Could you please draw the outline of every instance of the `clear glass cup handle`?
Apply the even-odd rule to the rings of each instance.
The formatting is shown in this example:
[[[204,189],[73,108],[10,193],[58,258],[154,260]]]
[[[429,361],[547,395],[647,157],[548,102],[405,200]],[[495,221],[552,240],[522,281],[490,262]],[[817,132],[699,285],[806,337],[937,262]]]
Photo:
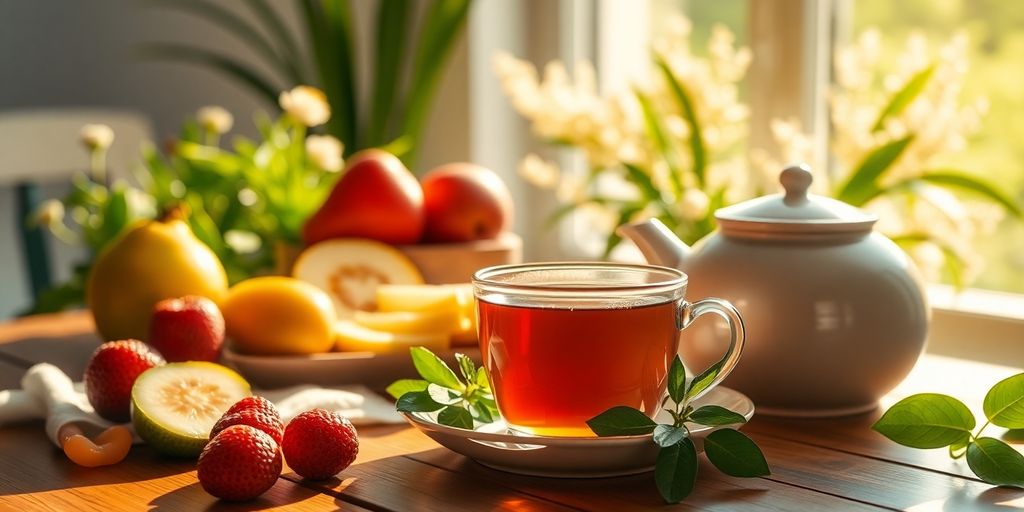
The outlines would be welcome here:
[[[680,330],[685,329],[695,320],[706,313],[715,314],[727,320],[730,330],[730,344],[723,360],[722,366],[718,374],[706,388],[688,399],[692,401],[702,396],[715,387],[730,374],[738,362],[745,343],[745,329],[743,321],[739,313],[731,303],[725,300],[716,298],[706,298],[692,303],[681,301],[678,313],[678,326]]]

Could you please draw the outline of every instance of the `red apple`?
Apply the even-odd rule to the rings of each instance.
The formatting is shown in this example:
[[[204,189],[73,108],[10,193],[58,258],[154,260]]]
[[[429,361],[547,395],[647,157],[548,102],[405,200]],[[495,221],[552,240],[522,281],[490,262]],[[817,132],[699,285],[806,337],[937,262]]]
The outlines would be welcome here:
[[[303,238],[308,245],[332,238],[351,237],[368,238],[391,244],[410,244],[419,241],[422,236],[424,224],[423,193],[416,179],[397,157],[379,149],[368,149],[357,153],[349,158],[343,175],[319,210],[309,218],[303,228]]]
[[[151,321],[148,343],[159,352],[169,362],[196,361],[206,361],[217,362],[225,335],[225,323],[221,312],[215,303],[206,297],[191,295],[180,298],[167,299],[159,302],[155,305]]]
[[[426,240],[434,242],[464,242],[495,237],[509,226],[512,220],[512,200],[509,190],[499,176],[491,170],[472,163],[451,163],[437,167],[425,175],[422,181],[426,215]]]

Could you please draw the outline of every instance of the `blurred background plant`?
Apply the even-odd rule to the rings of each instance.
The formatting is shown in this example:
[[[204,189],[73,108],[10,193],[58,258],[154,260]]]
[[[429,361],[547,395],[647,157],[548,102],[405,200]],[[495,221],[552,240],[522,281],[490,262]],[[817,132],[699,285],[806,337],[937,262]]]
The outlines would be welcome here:
[[[309,35],[305,41],[291,33],[276,9],[268,0],[250,0],[244,3],[250,16],[245,17],[211,0],[151,0],[154,5],[192,14],[214,24],[258,51],[264,60],[259,67],[211,49],[180,42],[151,43],[143,48],[144,55],[187,62],[209,67],[250,88],[273,105],[279,91],[301,84],[316,84],[324,91],[334,114],[325,126],[326,132],[345,142],[345,155],[370,147],[383,147],[402,158],[410,169],[414,169],[425,121],[454,42],[464,26],[472,0],[381,0],[377,8],[373,37],[368,39],[370,60],[373,64],[371,80],[359,78],[356,56],[363,53],[352,20],[352,6],[348,0],[291,0],[289,7],[298,10],[302,33]],[[367,84],[368,88],[361,95],[358,84]],[[414,15],[423,8],[424,16]]]
[[[731,31],[715,24],[700,58],[689,47],[690,23],[677,16],[653,45],[650,79],[626,93],[598,95],[590,63],[576,63],[572,80],[561,62],[548,63],[541,81],[534,66],[505,54],[496,55],[493,63],[514,108],[531,122],[534,133],[553,144],[580,149],[589,167],[584,176],[565,171],[533,154],[524,157],[519,173],[538,187],[553,189],[561,205],[552,215],[553,222],[574,211],[583,213],[605,236],[604,258],[622,241],[613,231],[616,225],[648,217],[658,217],[688,244],[713,231],[715,208],[776,190],[778,172],[790,161],[808,161],[816,171],[815,191],[880,213],[879,229],[902,246],[932,281],[943,279],[963,287],[975,278],[983,260],[975,251],[977,237],[992,232],[1003,215],[1021,216],[1020,206],[997,187],[969,173],[943,165],[952,152],[963,151],[985,112],[984,98],[965,105],[960,97],[967,68],[966,37],[958,34],[934,52],[920,35],[911,35],[901,56],[891,62],[881,63],[877,31],[864,31],[853,46],[839,49],[835,55],[836,83],[829,100],[833,134],[828,162],[813,161],[813,141],[794,120],[772,120],[772,132],[781,149],[780,161],[757,147],[745,152],[748,109],[739,99],[739,86],[752,55],[747,48],[737,48]]]
[[[257,274],[282,273],[301,243],[300,229],[305,220],[321,204],[339,175],[343,162],[343,144],[331,135],[308,135],[309,129],[329,121],[332,114],[322,91],[308,86],[299,86],[278,95],[283,114],[275,120],[260,112],[254,120],[261,137],[255,140],[239,136],[225,147],[220,139],[233,126],[233,114],[219,107],[203,107],[183,126],[180,136],[162,151],[150,144],[142,148],[142,162],[134,174],[136,185],[120,180],[108,182],[104,154],[115,136],[108,126],[90,124],[82,129],[82,140],[91,157],[91,170],[74,175],[72,192],[62,200],[45,201],[30,221],[45,226],[62,242],[87,246],[90,257],[74,268],[70,279],[39,295],[30,313],[58,311],[83,304],[87,277],[94,258],[126,228],[141,220],[153,218],[171,206],[184,205],[188,212],[188,221],[194,234],[214,251],[224,265],[231,284]]]
[[[1005,214],[1021,217],[1020,205],[996,186],[962,169],[949,167],[950,155],[966,150],[968,138],[979,130],[988,102],[982,97],[966,103],[961,95],[968,68],[966,34],[958,33],[937,48],[931,48],[923,35],[914,33],[907,38],[903,49],[890,62],[883,62],[880,32],[870,28],[861,33],[854,44],[839,49],[834,58],[835,85],[830,96],[831,127],[831,166],[812,160],[809,137],[795,120],[773,120],[772,131],[786,161],[811,161],[816,170],[815,190],[879,214],[879,228],[910,254],[930,281],[946,280],[959,287],[974,282],[985,262],[977,250],[976,238],[992,234]],[[751,157],[764,173],[775,173],[780,163],[755,150]]]
[[[534,133],[553,144],[581,149],[590,168],[584,177],[563,171],[532,153],[520,164],[520,173],[533,184],[555,190],[561,206],[551,217],[552,223],[575,210],[587,212],[607,235],[603,253],[606,258],[622,240],[613,232],[616,225],[646,217],[658,217],[689,244],[713,230],[713,211],[722,205],[752,196],[739,144],[745,136],[748,108],[738,101],[738,86],[752,57],[749,48],[736,48],[731,31],[716,25],[708,42],[709,59],[699,58],[691,53],[688,36],[691,28],[687,20],[677,16],[669,26],[668,35],[653,44],[651,80],[623,93],[598,94],[591,63],[583,61],[575,63],[572,80],[561,62],[548,63],[541,82],[533,65],[506,54],[495,55],[494,66],[514,107],[531,122]]]

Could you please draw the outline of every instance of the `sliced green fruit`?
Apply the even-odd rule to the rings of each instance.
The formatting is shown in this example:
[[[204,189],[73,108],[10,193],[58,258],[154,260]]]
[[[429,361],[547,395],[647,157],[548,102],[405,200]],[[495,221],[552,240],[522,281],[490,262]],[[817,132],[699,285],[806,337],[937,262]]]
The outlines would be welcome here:
[[[194,457],[199,455],[208,440],[210,431],[216,422],[231,405],[252,393],[247,381],[231,369],[211,362],[182,362],[152,368],[139,375],[132,388],[131,415],[136,432],[145,442],[162,454],[185,457]]]

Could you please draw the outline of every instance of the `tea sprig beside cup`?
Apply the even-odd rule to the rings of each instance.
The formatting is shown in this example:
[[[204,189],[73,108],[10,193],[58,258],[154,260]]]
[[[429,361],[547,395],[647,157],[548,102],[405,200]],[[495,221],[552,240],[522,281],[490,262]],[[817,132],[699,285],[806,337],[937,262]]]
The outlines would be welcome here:
[[[474,420],[482,424],[494,422],[500,416],[484,368],[477,368],[469,357],[459,353],[455,354],[462,379],[442,360],[425,347],[413,347],[411,353],[414,365],[422,379],[404,379],[396,381],[387,387],[387,392],[397,400],[396,409],[401,412],[439,412],[437,418],[438,423],[448,426],[467,429],[474,429]]]
[[[734,425],[747,422],[744,416],[717,405],[705,405],[695,409],[688,404],[715,380],[722,368],[724,359],[687,382],[684,367],[680,358],[676,354],[668,375],[667,395],[661,404],[674,420],[671,424],[658,424],[642,411],[626,406],[613,407],[586,422],[598,437],[653,434],[653,440],[660,448],[655,467],[655,480],[659,492],[667,503],[677,503],[686,498],[694,488],[698,468],[696,447],[690,438],[687,422],[710,426]],[[711,463],[721,472],[734,477],[756,477],[770,475],[770,470],[763,454],[753,440],[733,428],[722,428],[709,434],[704,440],[705,453]]]

